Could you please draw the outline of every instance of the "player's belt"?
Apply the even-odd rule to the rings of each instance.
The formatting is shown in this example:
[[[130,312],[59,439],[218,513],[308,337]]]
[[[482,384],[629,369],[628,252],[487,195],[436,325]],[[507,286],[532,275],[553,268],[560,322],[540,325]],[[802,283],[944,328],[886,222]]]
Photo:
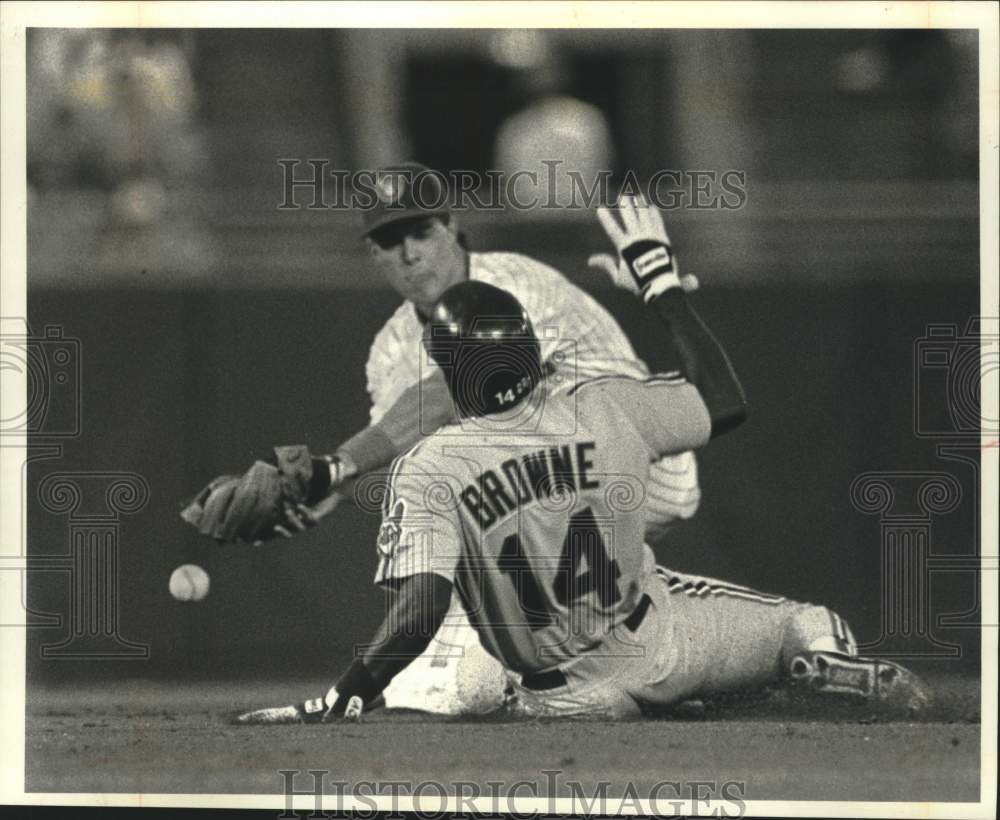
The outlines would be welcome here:
[[[560,669],[553,669],[547,671],[527,674],[522,677],[521,686],[536,691],[543,691],[558,688],[566,685],[567,681],[565,674]],[[633,612],[624,620],[623,624],[629,631],[634,632],[640,627],[647,613],[652,600],[648,594],[644,594]]]

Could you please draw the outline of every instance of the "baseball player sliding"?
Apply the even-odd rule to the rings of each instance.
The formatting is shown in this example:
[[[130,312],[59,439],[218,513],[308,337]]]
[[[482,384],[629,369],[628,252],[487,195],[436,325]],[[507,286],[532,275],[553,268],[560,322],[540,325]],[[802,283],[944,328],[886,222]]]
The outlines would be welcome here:
[[[362,656],[352,663],[325,695],[299,705],[259,710],[239,717],[239,722],[333,721],[373,703],[397,675],[427,648],[457,594],[486,651],[504,666],[515,682],[514,712],[528,716],[632,716],[648,705],[667,705],[691,697],[789,681],[821,694],[846,694],[902,710],[916,711],[929,703],[929,693],[913,674],[895,663],[858,657],[849,628],[829,609],[657,567],[644,543],[645,518],[632,491],[645,480],[651,460],[699,447],[739,426],[746,417],[745,395],[723,350],[687,301],[659,212],[632,198],[619,205],[621,222],[604,209],[598,213],[623,262],[615,273],[617,283],[638,292],[659,319],[682,364],[680,374],[604,375],[582,380],[570,390],[552,390],[537,336],[525,307],[509,292],[474,278],[449,286],[435,303],[424,331],[424,347],[438,365],[459,417],[394,460],[389,476],[376,582],[394,591],[393,608]]]
[[[268,463],[259,462],[243,477],[224,476],[209,485],[184,516],[199,529],[222,540],[256,540],[277,533],[287,536],[315,524],[352,493],[348,479],[386,466],[425,435],[454,420],[453,402],[440,369],[422,353],[420,342],[426,321],[438,297],[450,286],[461,281],[487,282],[511,292],[524,305],[538,333],[540,352],[551,392],[567,391],[580,380],[606,374],[623,374],[641,378],[649,374],[621,329],[604,308],[551,267],[517,253],[469,253],[454,218],[446,209],[428,210],[423,202],[444,202],[441,177],[414,163],[383,169],[377,176],[378,203],[364,213],[364,237],[373,265],[405,300],[375,338],[366,366],[371,405],[371,424],[337,448],[333,456],[317,458],[299,448],[278,448]],[[399,674],[384,693],[385,706],[449,714],[488,712],[503,702],[506,678],[501,664],[484,650],[456,595],[439,631],[424,653]],[[656,538],[673,520],[694,516],[700,500],[696,461],[691,451],[662,456],[648,467],[643,506],[649,538]],[[289,503],[288,515],[271,528],[274,511],[266,500],[279,496]],[[591,264],[610,271],[617,264],[612,256],[602,255],[591,258]],[[298,475],[289,469],[289,451],[300,455]],[[698,285],[692,276],[684,279],[683,286],[692,290]]]

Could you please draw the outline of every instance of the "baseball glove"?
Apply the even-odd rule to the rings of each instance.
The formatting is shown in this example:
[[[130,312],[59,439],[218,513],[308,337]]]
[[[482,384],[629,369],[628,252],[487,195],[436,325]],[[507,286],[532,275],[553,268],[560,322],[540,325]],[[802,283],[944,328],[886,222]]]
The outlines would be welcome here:
[[[243,476],[223,475],[212,480],[181,512],[182,519],[193,526],[201,533],[221,542],[245,541],[252,542],[270,539],[276,534],[275,526],[285,521],[285,506],[313,502],[317,484],[313,479],[315,464],[326,464],[320,459],[314,459],[305,445],[275,447],[271,461],[256,461]]]

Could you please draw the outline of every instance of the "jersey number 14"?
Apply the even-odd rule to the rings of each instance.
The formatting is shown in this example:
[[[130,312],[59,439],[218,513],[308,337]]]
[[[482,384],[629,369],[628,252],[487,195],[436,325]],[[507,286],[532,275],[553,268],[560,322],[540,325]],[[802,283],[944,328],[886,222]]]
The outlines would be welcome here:
[[[603,535],[598,526],[592,510],[589,506],[571,517],[552,585],[553,596],[560,605],[565,606],[590,593],[595,593],[602,609],[611,606],[622,598],[617,582],[621,574],[617,562],[609,557]],[[516,532],[504,539],[498,559],[498,569],[509,576],[531,629],[535,630],[554,623],[554,617],[547,607],[545,597],[524,551],[520,536]],[[586,572],[580,573],[581,559],[586,559]]]

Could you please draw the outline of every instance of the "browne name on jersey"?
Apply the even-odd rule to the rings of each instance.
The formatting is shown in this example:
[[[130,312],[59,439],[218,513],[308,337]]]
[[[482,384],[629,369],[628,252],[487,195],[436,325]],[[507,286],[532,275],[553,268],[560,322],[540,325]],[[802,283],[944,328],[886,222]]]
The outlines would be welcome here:
[[[461,502],[482,530],[486,530],[518,508],[542,498],[558,493],[600,487],[600,482],[589,473],[594,465],[590,456],[596,445],[592,440],[569,445],[542,449],[505,460],[495,469],[485,469],[475,481],[467,485],[461,493]]]

